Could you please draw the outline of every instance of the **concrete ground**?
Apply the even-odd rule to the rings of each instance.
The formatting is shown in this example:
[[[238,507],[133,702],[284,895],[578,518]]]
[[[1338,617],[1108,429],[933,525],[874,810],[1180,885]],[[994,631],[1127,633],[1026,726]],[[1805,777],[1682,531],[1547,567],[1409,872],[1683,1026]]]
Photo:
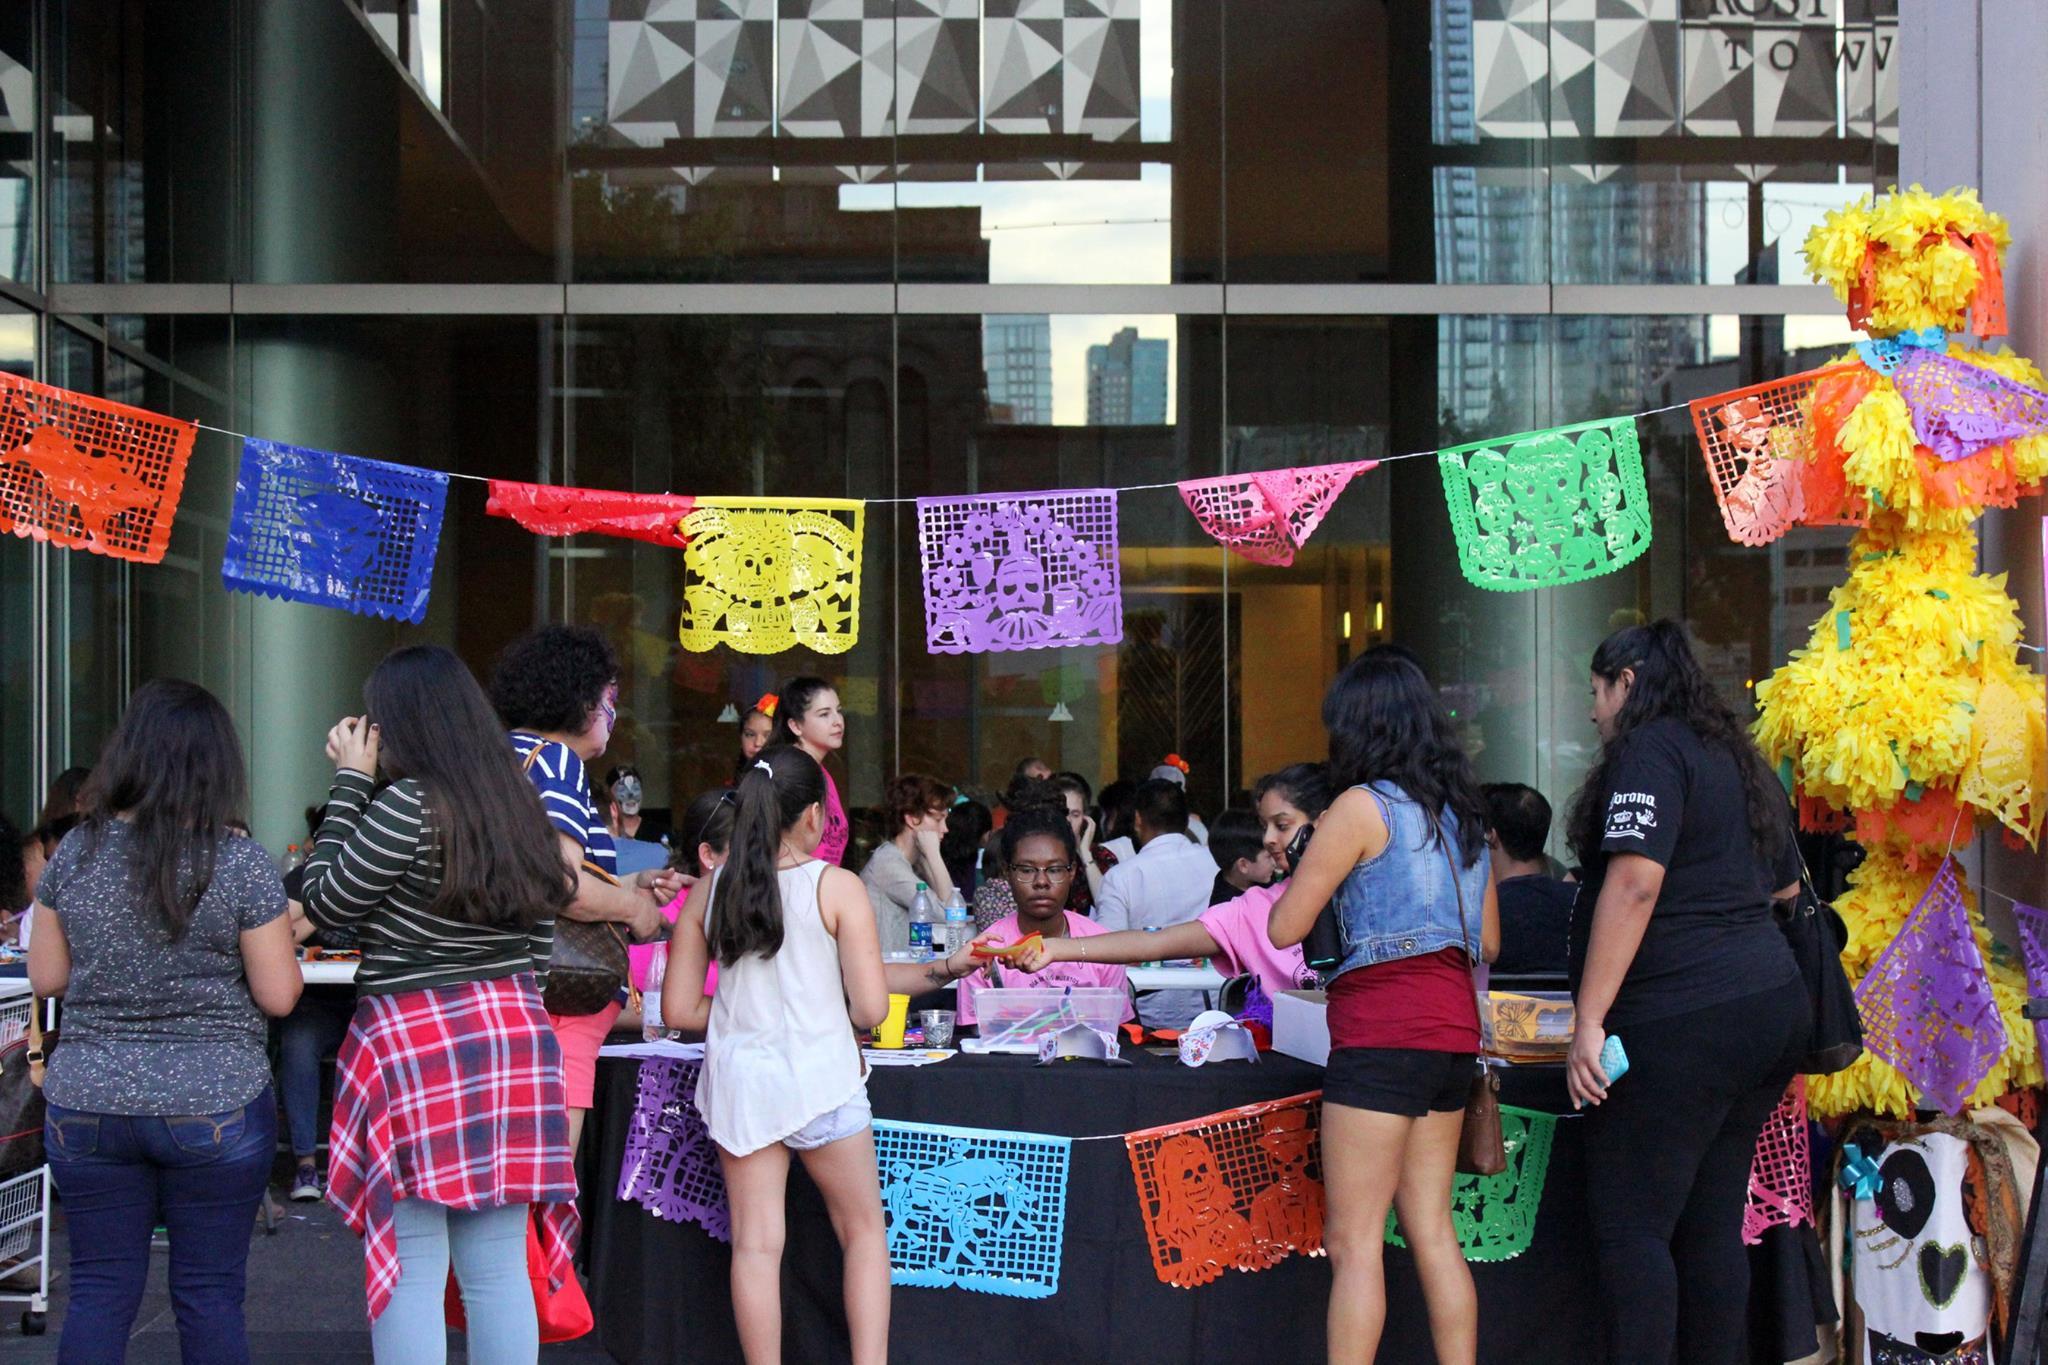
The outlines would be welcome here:
[[[283,1219],[274,1236],[257,1229],[251,1241],[246,1309],[252,1360],[258,1365],[300,1365],[372,1361],[365,1313],[362,1244],[326,1203],[281,1204]],[[60,1202],[52,1226],[52,1297],[45,1336],[23,1338],[20,1323],[22,1304],[0,1297],[0,1359],[11,1365],[36,1365],[56,1361],[66,1307],[66,1231]],[[166,1252],[160,1242],[153,1254],[150,1278],[130,1342],[129,1365],[179,1365],[178,1334],[166,1287]],[[591,1335],[578,1342],[542,1348],[542,1365],[589,1365],[610,1360]],[[450,1334],[449,1361],[466,1362],[462,1336]],[[1,1296],[14,1291],[0,1284]]]

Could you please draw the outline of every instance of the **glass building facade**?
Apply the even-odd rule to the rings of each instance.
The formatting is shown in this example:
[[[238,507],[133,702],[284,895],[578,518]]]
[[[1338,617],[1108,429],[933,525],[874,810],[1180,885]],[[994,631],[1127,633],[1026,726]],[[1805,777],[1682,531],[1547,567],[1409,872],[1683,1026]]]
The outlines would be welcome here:
[[[0,8],[0,367],[244,433],[462,473],[652,491],[864,497],[1126,485],[1396,453],[1670,404],[1808,367],[1850,335],[1833,298],[1804,284],[1797,246],[1819,215],[1899,175],[1896,0],[257,0],[28,0]],[[90,759],[135,683],[191,676],[227,699],[250,746],[258,836],[281,847],[327,780],[319,740],[385,649],[419,638],[448,643],[478,668],[535,621],[583,621],[611,635],[625,667],[614,759],[640,765],[651,806],[677,805],[730,772],[737,727],[718,718],[797,671],[835,676],[850,714],[845,777],[858,804],[904,769],[995,787],[1026,753],[1102,779],[1187,755],[1197,809],[1215,810],[1264,770],[1322,752],[1321,689],[1355,650],[1396,638],[1420,652],[1453,705],[1483,775],[1565,795],[1588,758],[1584,660],[1615,622],[1667,613],[1689,620],[1732,699],[1785,655],[1841,573],[1845,532],[1804,530],[1761,552],[1727,542],[1682,409],[1642,421],[1656,540],[1629,568],[1575,588],[1501,596],[1460,576],[1433,461],[1395,461],[1356,481],[1292,567],[1261,567],[1221,552],[1167,487],[1121,497],[1125,638],[1118,647],[958,657],[926,652],[913,508],[869,508],[859,645],[835,658],[683,652],[676,643],[680,566],[672,552],[620,539],[542,540],[485,513],[479,487],[452,487],[428,619],[417,629],[225,592],[218,576],[238,443],[202,432],[167,560],[144,568],[6,538],[0,557],[0,809],[25,819],[55,771]]]

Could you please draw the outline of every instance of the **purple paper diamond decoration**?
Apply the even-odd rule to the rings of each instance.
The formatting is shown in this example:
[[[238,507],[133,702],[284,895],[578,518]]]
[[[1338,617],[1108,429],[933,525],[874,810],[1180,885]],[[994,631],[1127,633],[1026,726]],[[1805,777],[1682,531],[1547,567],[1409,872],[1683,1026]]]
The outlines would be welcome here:
[[[1095,489],[919,499],[917,504],[924,583],[928,651],[935,653],[970,653],[1113,644],[1122,640],[1122,628],[1116,494],[1110,489]]]
[[[2048,911],[2014,901],[2013,910],[2020,937],[2029,995],[2035,997],[2048,996]],[[2037,1047],[2043,1056],[2048,1056],[2048,1020],[2035,1020]]]
[[[1981,366],[1919,348],[1907,348],[1893,379],[1909,408],[1918,440],[1947,462],[1966,458],[1986,447],[2048,430],[2048,393],[2014,381]]]
[[[696,1106],[695,1093],[702,1066],[701,1061],[650,1059],[641,1063],[636,1105],[624,1143],[617,1196],[637,1202],[657,1217],[676,1222],[694,1222],[719,1241],[730,1242],[730,1214],[718,1155]]]
[[[1869,1049],[1895,1067],[1917,1088],[1930,1106],[1956,1115],[2005,1050],[2007,1038],[1960,891],[1953,861],[1945,859],[1923,897],[1909,914],[1901,930],[1857,986],[1856,995]]]

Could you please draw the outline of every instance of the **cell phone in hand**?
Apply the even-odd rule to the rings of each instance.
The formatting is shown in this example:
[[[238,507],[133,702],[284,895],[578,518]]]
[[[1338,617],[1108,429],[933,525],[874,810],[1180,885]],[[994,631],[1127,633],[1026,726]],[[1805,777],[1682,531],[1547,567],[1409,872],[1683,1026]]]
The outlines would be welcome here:
[[[1314,833],[1314,824],[1304,824],[1297,831],[1290,841],[1286,849],[1286,855],[1290,869],[1298,869],[1299,863]]]
[[[1599,1063],[1602,1070],[1606,1075],[1610,1085],[1619,1080],[1629,1069],[1630,1063],[1625,1050],[1618,1036],[1609,1035],[1606,1040],[1599,1055]]]

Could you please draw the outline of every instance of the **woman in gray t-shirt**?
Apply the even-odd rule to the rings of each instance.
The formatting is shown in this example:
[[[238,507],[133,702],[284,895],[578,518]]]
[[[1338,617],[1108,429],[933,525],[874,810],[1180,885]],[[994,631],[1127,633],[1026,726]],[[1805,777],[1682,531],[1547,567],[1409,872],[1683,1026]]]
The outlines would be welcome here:
[[[301,987],[280,880],[261,846],[230,831],[244,810],[245,768],[231,719],[213,695],[190,683],[158,680],[137,691],[82,794],[82,822],[60,844],[37,888],[28,969],[37,994],[65,999],[63,1042],[52,1050],[46,1085],[45,1147],[71,1228],[71,1293],[61,1349],[67,1359],[122,1359],[147,1275],[152,1227],[165,1225],[182,1351],[187,1359],[247,1360],[242,1294],[249,1234],[271,1168],[277,1123],[266,1054],[264,1014],[283,1016],[296,1003]]]

